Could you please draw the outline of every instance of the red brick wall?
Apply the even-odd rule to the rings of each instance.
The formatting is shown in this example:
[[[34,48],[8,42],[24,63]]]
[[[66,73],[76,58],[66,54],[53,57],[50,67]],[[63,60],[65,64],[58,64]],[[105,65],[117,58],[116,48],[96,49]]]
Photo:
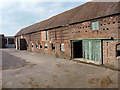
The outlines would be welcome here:
[[[116,56],[116,46],[119,42],[120,44],[120,42],[116,40],[117,41],[107,40],[105,41],[103,41],[103,64],[117,66],[118,64],[118,60]]]
[[[54,29],[50,30],[49,31],[49,41],[42,41],[41,38],[41,32],[34,33],[30,34],[24,35],[24,37],[26,40],[29,46],[28,45],[28,50],[30,50],[34,52],[40,52],[54,55],[58,54],[60,57],[69,58],[71,57],[71,50],[70,39],[77,38],[105,38],[109,37],[118,38],[118,24],[120,24],[120,21],[118,20],[118,16],[111,16],[113,17],[108,17],[94,20],[90,21],[87,21],[82,23],[71,25],[64,27]],[[116,50],[115,47],[118,42],[116,41],[103,41],[103,57],[104,63],[109,63],[107,62],[113,63],[111,62],[115,61]],[[91,28],[91,22],[94,21],[99,21],[100,23],[100,30],[92,31]],[[37,44],[35,43],[41,43],[42,45],[42,49],[34,47],[34,48],[31,47],[31,43]],[[65,44],[65,52],[61,52],[60,49],[60,44],[63,43]],[[53,51],[51,48],[51,44],[54,43],[56,46],[56,50]],[[44,49],[45,43],[48,43],[48,49],[46,50]],[[108,46],[106,46],[106,42],[108,42]],[[108,48],[108,52],[107,50]]]

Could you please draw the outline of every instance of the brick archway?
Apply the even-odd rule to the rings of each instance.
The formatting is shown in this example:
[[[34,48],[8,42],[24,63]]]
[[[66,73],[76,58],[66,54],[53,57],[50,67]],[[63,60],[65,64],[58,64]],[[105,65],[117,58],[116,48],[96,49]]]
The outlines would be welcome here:
[[[26,39],[20,39],[20,50],[27,50],[27,43]]]

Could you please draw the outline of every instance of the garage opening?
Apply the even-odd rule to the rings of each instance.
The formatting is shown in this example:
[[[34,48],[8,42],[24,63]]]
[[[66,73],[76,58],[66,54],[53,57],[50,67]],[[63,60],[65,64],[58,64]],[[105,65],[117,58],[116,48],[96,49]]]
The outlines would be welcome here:
[[[25,39],[20,39],[20,50],[27,50],[27,43]]]
[[[82,51],[83,53],[82,46],[82,40],[78,41],[73,41],[73,58],[83,58],[83,54]]]

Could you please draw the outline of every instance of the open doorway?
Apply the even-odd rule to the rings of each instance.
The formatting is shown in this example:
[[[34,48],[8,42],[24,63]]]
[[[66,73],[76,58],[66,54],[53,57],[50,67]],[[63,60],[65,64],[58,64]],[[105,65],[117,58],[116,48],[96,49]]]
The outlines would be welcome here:
[[[20,39],[20,50],[27,50],[27,43],[25,39]]]
[[[82,45],[82,40],[78,41],[73,41],[73,58],[83,58],[83,54]]]
[[[116,54],[117,58],[119,57],[120,59],[120,44],[117,44],[116,48],[117,47],[116,53],[117,55]]]

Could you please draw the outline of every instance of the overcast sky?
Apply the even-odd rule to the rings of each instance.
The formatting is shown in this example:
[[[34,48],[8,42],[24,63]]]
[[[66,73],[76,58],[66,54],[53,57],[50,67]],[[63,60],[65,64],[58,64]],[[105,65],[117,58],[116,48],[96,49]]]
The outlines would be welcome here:
[[[47,2],[43,2],[35,1],[37,2],[32,2],[29,0],[29,2],[19,1],[18,3],[18,0],[17,1],[16,3],[16,1],[6,2],[8,1],[4,2],[0,2],[0,33],[3,33],[8,36],[14,35],[13,36],[21,29],[28,26],[38,22],[46,19],[51,17],[52,16],[60,13],[73,8],[78,6],[86,2],[87,1],[82,0],[79,2],[49,2],[45,1]]]

